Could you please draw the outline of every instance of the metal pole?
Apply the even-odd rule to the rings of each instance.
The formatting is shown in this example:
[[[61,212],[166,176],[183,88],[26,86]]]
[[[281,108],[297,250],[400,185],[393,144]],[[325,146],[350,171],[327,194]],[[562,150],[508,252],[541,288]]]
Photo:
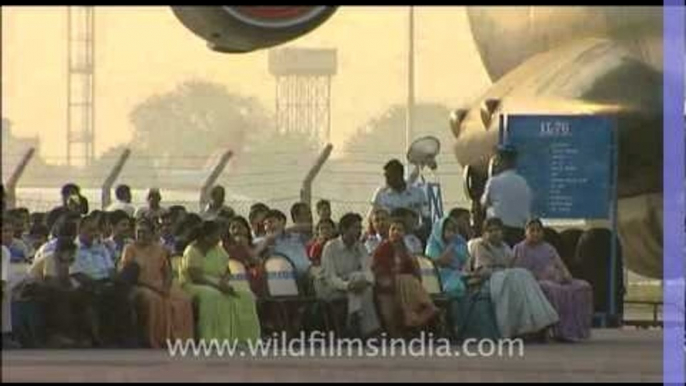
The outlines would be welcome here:
[[[506,137],[505,129],[506,131],[505,122],[505,118],[504,114],[499,114],[499,134],[498,132],[499,137],[498,141],[498,145],[505,145]]]
[[[617,263],[617,250],[616,246],[617,234],[617,202],[618,168],[618,144],[616,126],[613,121],[611,125],[612,143],[612,176],[613,180],[611,192],[612,192],[611,205],[611,222],[612,230],[610,272],[609,271],[610,281],[610,289],[609,293],[610,297],[609,302],[609,317],[616,317],[616,304],[615,300],[616,296],[616,277],[615,266]]]
[[[409,20],[408,43],[408,86],[406,120],[406,143],[405,150],[409,149],[411,143],[412,143],[414,120],[415,91],[414,88],[414,6],[409,6]],[[410,165],[408,160],[408,171]]]
[[[331,126],[331,76],[327,76],[327,86],[326,90],[327,108],[326,134],[325,139],[326,143],[329,143],[331,139],[330,140]]]
[[[215,167],[213,169],[211,173],[207,178],[201,188],[200,199],[199,203],[201,212],[209,201],[208,197],[211,189],[233,155],[232,151],[228,149],[222,156]]]
[[[324,164],[328,159],[333,149],[333,145],[329,143],[322,151],[303,181],[302,186],[300,193],[301,202],[306,203],[311,206],[311,193],[312,183]]]
[[[277,127],[276,128],[278,133],[281,133],[282,128],[283,124],[282,123],[282,115],[280,111],[279,96],[280,98],[279,90],[280,92],[280,85],[279,83],[280,79],[277,75],[275,82],[275,94],[276,96],[275,101],[276,123]]]
[[[71,37],[72,23],[71,12],[68,6],[66,10],[67,14],[67,69],[67,89],[66,102],[67,106],[66,117],[67,143],[67,165],[72,166],[71,148],[72,144],[71,121],[71,92],[72,62],[71,48],[72,44]]]
[[[95,81],[96,83],[95,74],[95,7],[89,7],[90,23],[89,22],[90,36],[89,48],[90,64],[90,71],[91,75],[90,80],[90,109],[91,107],[90,116],[90,136],[89,143],[90,141],[89,155],[87,159],[88,164],[92,163],[95,155],[95,145],[96,147],[95,138]]]
[[[114,183],[119,176],[123,168],[131,153],[130,149],[126,148],[124,150],[108,176],[103,183],[101,190],[101,204],[103,211],[107,208],[111,202],[111,189]]]

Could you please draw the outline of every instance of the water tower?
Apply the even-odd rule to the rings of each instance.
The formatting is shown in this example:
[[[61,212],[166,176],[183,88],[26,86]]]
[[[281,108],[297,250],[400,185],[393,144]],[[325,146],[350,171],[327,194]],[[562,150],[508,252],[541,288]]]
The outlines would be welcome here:
[[[336,74],[337,66],[337,53],[335,49],[282,48],[269,51],[269,71],[276,79],[276,109],[277,129],[282,133],[298,132],[308,134],[320,143],[326,143],[330,141],[331,122],[331,78]]]

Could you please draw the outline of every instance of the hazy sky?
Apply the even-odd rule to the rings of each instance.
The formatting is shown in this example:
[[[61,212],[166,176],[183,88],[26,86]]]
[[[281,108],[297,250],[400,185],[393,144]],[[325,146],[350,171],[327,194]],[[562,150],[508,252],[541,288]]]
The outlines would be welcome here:
[[[96,7],[96,123],[96,155],[132,138],[133,128],[129,121],[129,113],[134,106],[151,95],[172,89],[185,80],[199,78],[224,84],[231,91],[256,97],[268,110],[273,111],[275,83],[267,68],[267,50],[240,55],[218,54],[207,49],[203,41],[180,24],[169,7]],[[332,81],[332,142],[338,146],[359,127],[394,103],[404,103],[406,97],[407,7],[348,7],[340,8],[328,22],[309,34],[287,44],[294,47],[338,49],[338,73]],[[66,7],[2,7],[2,116],[12,120],[15,136],[40,136],[42,155],[64,157],[66,153]],[[416,102],[439,102],[457,108],[479,96],[490,84],[471,37],[464,7],[416,7]]]

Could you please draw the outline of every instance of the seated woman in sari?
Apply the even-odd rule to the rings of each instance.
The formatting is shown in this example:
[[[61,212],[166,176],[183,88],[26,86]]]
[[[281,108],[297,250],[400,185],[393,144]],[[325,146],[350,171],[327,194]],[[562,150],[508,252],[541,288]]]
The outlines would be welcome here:
[[[260,337],[260,326],[257,314],[254,296],[250,293],[234,289],[229,282],[228,262],[229,256],[221,245],[218,225],[212,221],[204,221],[193,233],[190,238],[191,242],[185,250],[180,275],[180,281],[183,287],[192,297],[198,308],[198,337],[205,340],[218,339],[236,340],[240,341],[255,340]]]
[[[525,336],[542,332],[559,320],[558,315],[548,301],[531,273],[524,269],[518,268],[511,268],[513,256],[512,252],[503,239],[503,222],[497,218],[490,218],[484,222],[484,237],[476,240],[474,246],[474,265],[475,273],[485,281],[484,285],[488,286],[498,328],[500,335],[504,338],[509,338],[517,336]]]
[[[403,219],[394,218],[391,222],[389,233],[389,239],[382,242],[376,249],[373,256],[372,271],[375,276],[376,290],[379,309],[387,331],[390,337],[400,337],[404,328],[420,328],[428,325],[439,312],[420,282],[421,278],[418,264],[415,258],[410,255],[404,242],[405,228]]]
[[[240,216],[234,216],[228,222],[228,231],[222,243],[230,258],[235,259],[242,263],[246,268],[251,290],[258,296],[266,295],[266,276],[262,262],[255,250],[249,224],[245,218]]]
[[[536,219],[529,221],[526,225],[526,239],[514,247],[514,265],[529,270],[535,276],[547,298],[560,316],[560,320],[553,330],[554,336],[560,340],[573,341],[589,339],[593,314],[593,293],[591,285],[585,281],[573,278],[554,247],[543,241],[544,230],[540,220]]]
[[[191,300],[179,287],[172,284],[172,273],[167,250],[162,246],[156,233],[154,223],[145,217],[138,220],[136,227],[136,238],[134,242],[125,246],[122,255],[119,268],[121,270],[132,264],[138,267],[138,276],[133,291],[133,297],[136,310],[143,333],[144,344],[152,348],[163,348],[167,340],[179,339],[183,340],[192,339],[194,334],[193,312]]]
[[[443,292],[453,299],[460,298],[465,294],[465,285],[463,279],[463,270],[469,258],[466,242],[458,232],[458,225],[453,218],[446,216],[434,224],[432,232],[427,244],[425,254],[435,262],[438,267],[440,277],[443,288]]]

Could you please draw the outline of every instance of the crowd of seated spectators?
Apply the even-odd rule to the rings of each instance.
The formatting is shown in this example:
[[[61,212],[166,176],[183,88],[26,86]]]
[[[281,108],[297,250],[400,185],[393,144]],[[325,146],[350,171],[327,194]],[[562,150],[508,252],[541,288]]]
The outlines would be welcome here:
[[[458,336],[519,337],[576,341],[589,338],[593,296],[587,282],[573,278],[555,247],[545,241],[542,221],[533,219],[526,224],[525,237],[512,247],[503,240],[503,222],[493,217],[486,220],[478,238],[468,210],[456,208],[434,223],[428,223],[422,212],[412,207],[385,207],[382,199],[376,200],[367,218],[352,212],[333,220],[330,201],[316,202],[316,220],[308,203],[294,202],[288,214],[256,202],[247,213],[239,213],[225,203],[225,189],[219,185],[212,189],[209,204],[197,214],[182,206],[165,207],[160,189],[149,189],[146,205],[135,208],[129,186],[121,185],[115,189],[116,201],[104,210],[92,210],[76,184],[64,185],[61,205],[46,213],[32,213],[23,207],[2,210],[2,285],[3,347],[162,347],[168,339],[219,339],[254,340],[280,327],[284,311],[291,325],[325,328],[323,313],[330,311],[341,326],[339,334],[364,338],[380,336],[407,337],[443,323],[441,308],[425,285],[427,275],[435,274],[443,295],[449,299],[450,330]],[[301,298],[319,302],[291,302],[284,307],[270,303],[272,274],[266,263],[272,256],[283,256],[291,265]],[[242,267],[247,286],[238,286],[230,267],[232,260]],[[436,272],[425,272],[420,259],[429,259]],[[314,304],[334,304],[338,306],[306,309]]]

